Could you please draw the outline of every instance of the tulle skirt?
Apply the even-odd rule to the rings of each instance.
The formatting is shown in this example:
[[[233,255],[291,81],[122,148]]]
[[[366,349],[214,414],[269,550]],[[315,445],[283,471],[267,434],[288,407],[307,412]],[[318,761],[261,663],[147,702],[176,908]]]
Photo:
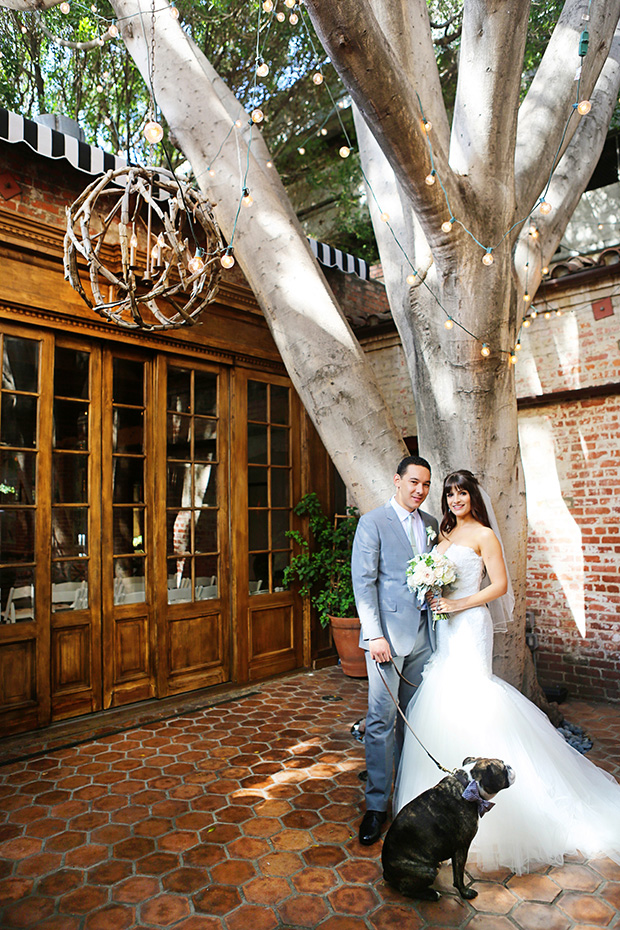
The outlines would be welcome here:
[[[425,670],[423,681],[406,713],[412,728],[434,757],[449,770],[460,766],[467,756],[500,758],[514,768],[515,783],[495,796],[495,807],[482,818],[468,858],[485,872],[505,867],[518,874],[549,864],[562,865],[565,856],[581,853],[587,857],[609,856],[620,864],[620,786],[616,780],[568,745],[543,713],[508,683],[483,671],[471,654],[468,662],[436,654]],[[407,730],[393,799],[395,812],[444,776]]]

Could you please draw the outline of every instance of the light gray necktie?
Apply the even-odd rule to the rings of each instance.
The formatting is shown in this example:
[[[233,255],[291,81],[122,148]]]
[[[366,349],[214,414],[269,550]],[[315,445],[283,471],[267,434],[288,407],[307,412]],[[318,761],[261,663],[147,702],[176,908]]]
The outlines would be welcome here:
[[[409,517],[409,536],[411,544],[414,554],[419,554],[419,549],[414,528],[414,513],[411,513]]]

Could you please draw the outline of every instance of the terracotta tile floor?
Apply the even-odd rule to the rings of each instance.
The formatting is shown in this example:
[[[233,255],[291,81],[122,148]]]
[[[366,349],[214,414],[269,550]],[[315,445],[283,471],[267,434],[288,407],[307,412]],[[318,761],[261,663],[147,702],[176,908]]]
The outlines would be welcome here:
[[[364,849],[356,840],[364,789],[357,775],[363,765],[363,747],[349,735],[350,724],[364,712],[365,682],[345,678],[338,668],[302,673],[237,692],[230,701],[205,708],[205,694],[190,696],[185,711],[179,702],[152,708],[150,723],[144,706],[55,727],[38,734],[0,742],[0,927],[4,930],[35,927],[39,930],[255,930],[319,928],[323,930],[448,930],[587,930],[620,926],[620,867],[608,860],[579,860],[518,878],[506,872],[477,876],[478,897],[473,904],[461,901],[450,884],[450,867],[443,867],[438,883],[445,893],[437,903],[407,901],[384,884],[380,867],[380,844]],[[620,775],[620,708],[574,701],[562,707],[570,721],[584,725],[596,744],[589,757]]]

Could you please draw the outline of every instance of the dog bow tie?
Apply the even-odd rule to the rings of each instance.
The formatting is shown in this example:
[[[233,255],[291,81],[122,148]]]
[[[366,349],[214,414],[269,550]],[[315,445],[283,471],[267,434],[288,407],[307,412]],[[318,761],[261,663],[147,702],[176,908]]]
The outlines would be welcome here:
[[[478,814],[481,817],[493,807],[495,806],[493,802],[488,801],[480,796],[478,783],[474,780],[472,780],[463,791],[462,798],[468,801],[475,801],[478,806]]]

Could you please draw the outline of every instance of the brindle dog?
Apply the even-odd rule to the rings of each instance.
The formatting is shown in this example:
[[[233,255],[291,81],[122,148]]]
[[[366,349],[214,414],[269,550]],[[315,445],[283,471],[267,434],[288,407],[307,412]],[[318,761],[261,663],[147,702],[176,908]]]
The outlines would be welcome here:
[[[477,832],[479,817],[491,806],[488,800],[514,782],[514,772],[502,760],[468,757],[462,762],[464,766],[409,802],[397,815],[386,834],[382,850],[383,875],[385,880],[404,895],[419,899],[438,900],[441,895],[431,886],[437,875],[441,862],[451,858],[453,871],[453,883],[463,899],[473,899],[478,893],[464,884],[464,870],[471,843]]]

